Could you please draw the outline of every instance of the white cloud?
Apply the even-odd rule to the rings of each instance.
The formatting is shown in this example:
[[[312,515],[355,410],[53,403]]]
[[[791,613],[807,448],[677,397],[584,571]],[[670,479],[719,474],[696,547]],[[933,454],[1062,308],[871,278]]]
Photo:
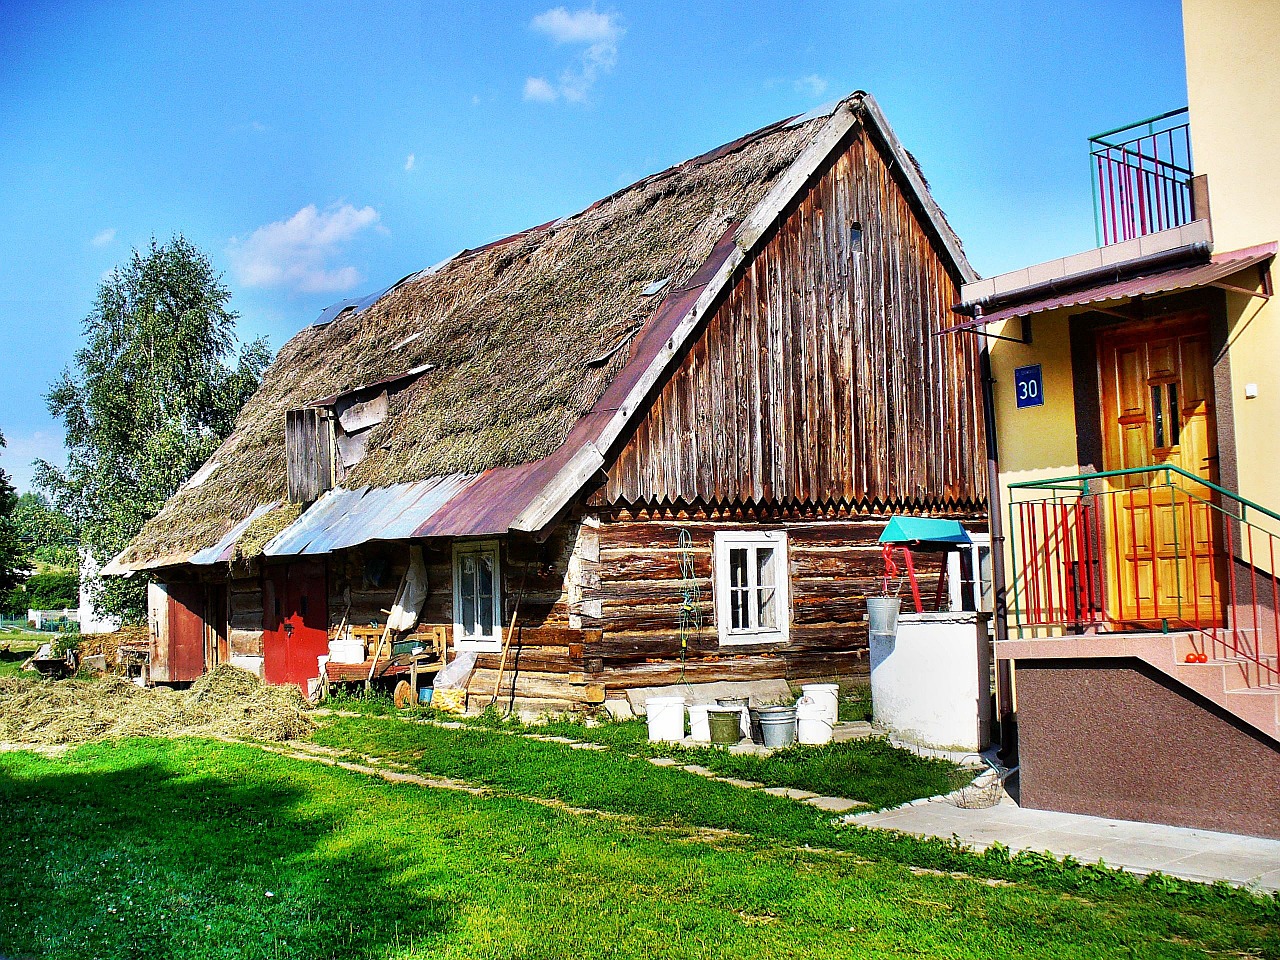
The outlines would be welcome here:
[[[530,27],[549,36],[557,43],[598,43],[603,42],[616,43],[623,31],[613,14],[602,14],[590,9],[584,9],[571,13],[561,6],[546,11],[534,17]]]
[[[816,74],[811,74],[795,80],[794,85],[796,90],[814,97],[822,96],[828,88],[828,82],[823,78]]]
[[[363,279],[355,266],[337,266],[332,263],[344,252],[345,245],[379,221],[379,213],[370,206],[357,208],[349,204],[335,205],[322,212],[313,204],[305,207],[288,219],[264,225],[245,237],[232,237],[228,252],[239,281],[247,286],[262,287],[286,287],[301,293],[339,292],[349,290]]]
[[[546,11],[534,17],[530,25],[532,29],[547,36],[558,45],[585,45],[575,64],[562,71],[555,86],[542,77],[530,77],[525,80],[524,99],[531,101],[548,103],[560,98],[570,102],[584,102],[600,77],[614,68],[617,62],[618,44],[625,32],[616,15],[600,13],[592,9],[583,9],[571,13],[562,5]]]
[[[557,90],[543,77],[528,77],[525,82],[523,96],[526,101],[541,102],[551,102],[557,99],[558,95]]]
[[[115,228],[106,228],[94,235],[90,242],[92,246],[100,248],[109,245],[114,239],[117,232]]]
[[[404,170],[408,172],[413,170],[416,164],[416,158],[414,153],[409,153],[404,165]]]

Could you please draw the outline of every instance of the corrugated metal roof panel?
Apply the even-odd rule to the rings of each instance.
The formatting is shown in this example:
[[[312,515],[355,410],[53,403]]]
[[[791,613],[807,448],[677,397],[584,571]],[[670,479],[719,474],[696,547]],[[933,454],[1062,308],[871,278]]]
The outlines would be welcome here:
[[[476,475],[460,474],[433,478],[381,488],[335,489],[324,494],[296,521],[274,538],[263,550],[265,556],[321,555],[372,541],[408,539],[438,511],[478,479]]]
[[[1168,293],[1209,285],[1271,258],[1278,252],[1275,242],[1241,250],[1214,254],[1208,262],[1152,272],[1117,281],[1101,282],[1083,288],[1025,303],[1001,307],[991,313],[951,327],[948,331],[974,329],[1011,318],[1027,316],[1051,310]]]
[[[252,522],[278,505],[274,502],[260,505],[245,518],[224,535],[217,543],[192,555],[187,562],[197,565],[208,565],[229,560],[235,544],[245,532]]]

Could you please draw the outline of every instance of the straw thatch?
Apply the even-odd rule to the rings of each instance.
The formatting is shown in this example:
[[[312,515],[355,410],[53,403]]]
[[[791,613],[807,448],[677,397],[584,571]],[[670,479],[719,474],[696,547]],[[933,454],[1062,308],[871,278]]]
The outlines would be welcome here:
[[[144,690],[117,675],[93,681],[73,680],[52,681],[0,676],[0,740],[7,743],[57,745],[139,736],[192,736],[245,737],[263,740],[290,740],[306,735],[314,726],[305,712],[305,703],[295,686],[266,686],[253,674],[224,664],[195,682],[188,691],[180,692],[161,687]]]
[[[233,433],[213,457],[221,466],[199,485],[179,491],[120,558],[123,563],[137,565],[184,557],[211,544],[260,504],[285,500],[285,411],[429,363],[433,367],[392,397],[389,415],[371,434],[368,456],[343,480],[343,487],[375,486],[530,462],[550,454],[597,400],[629,356],[622,348],[605,363],[594,363],[652,316],[663,297],[641,294],[652,281],[670,277],[666,291],[677,289],[706,259],[728,226],[746,215],[812,139],[823,118],[792,126],[776,126],[635,184],[567,219],[458,256],[435,274],[415,276],[360,313],[341,315],[328,326],[307,328],[285,345],[238,419]]]

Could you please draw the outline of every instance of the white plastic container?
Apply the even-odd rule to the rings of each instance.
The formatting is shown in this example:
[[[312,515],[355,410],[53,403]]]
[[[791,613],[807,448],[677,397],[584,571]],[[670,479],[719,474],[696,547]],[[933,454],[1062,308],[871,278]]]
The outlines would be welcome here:
[[[709,704],[689,704],[688,710],[690,738],[695,741],[705,743],[710,743],[710,730],[708,716]]]
[[[825,706],[808,697],[803,697],[796,703],[797,731],[797,739],[799,743],[807,745],[822,745],[831,742],[833,725],[828,718]]]
[[[838,720],[839,688],[838,684],[832,683],[810,684],[801,686],[803,696],[811,699],[824,708],[828,720],[833,726]]]
[[[683,697],[658,697],[645,700],[648,728],[648,738],[650,742],[678,742],[684,739],[685,717],[685,702]]]
[[[363,663],[365,659],[365,648],[362,640],[353,640],[337,639],[329,642],[329,661],[336,663]]]

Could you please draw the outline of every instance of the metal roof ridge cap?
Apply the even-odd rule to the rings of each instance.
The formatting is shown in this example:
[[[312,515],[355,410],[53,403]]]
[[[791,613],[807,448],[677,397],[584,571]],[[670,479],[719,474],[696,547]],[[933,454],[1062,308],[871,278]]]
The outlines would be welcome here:
[[[1211,262],[1212,243],[1208,241],[1195,242],[1144,257],[1140,256],[1116,263],[1105,265],[1063,277],[1042,281],[1012,290],[969,301],[962,301],[952,306],[952,312],[977,317],[988,309],[1003,309],[1019,302],[1031,302],[1046,295],[1063,294],[1077,289],[1082,290],[1100,282],[1118,282],[1140,276],[1143,268],[1164,270],[1193,265],[1195,261]]]

